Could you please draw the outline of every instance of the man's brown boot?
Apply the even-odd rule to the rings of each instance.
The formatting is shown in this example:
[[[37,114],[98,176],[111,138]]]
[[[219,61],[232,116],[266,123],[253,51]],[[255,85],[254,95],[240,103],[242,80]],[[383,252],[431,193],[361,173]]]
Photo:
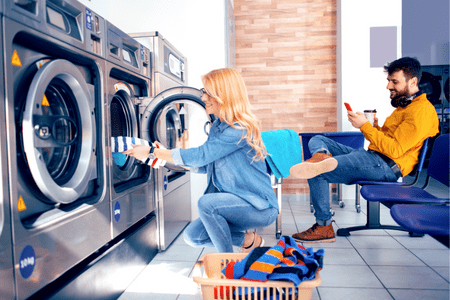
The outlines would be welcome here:
[[[293,239],[297,242],[312,243],[324,243],[333,242],[336,240],[334,230],[332,226],[333,221],[327,226],[321,226],[316,223],[309,229],[303,232],[292,235]]]
[[[301,163],[295,165],[290,168],[290,173],[295,177],[301,179],[309,179],[317,176],[324,173],[332,171],[336,168],[338,164],[337,160],[330,155],[323,153],[318,152],[314,154],[311,158]]]

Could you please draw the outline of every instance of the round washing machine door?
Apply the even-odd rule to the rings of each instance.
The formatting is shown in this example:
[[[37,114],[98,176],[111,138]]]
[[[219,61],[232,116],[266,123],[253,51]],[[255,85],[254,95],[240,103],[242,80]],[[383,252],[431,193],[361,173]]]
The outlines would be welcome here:
[[[51,201],[65,204],[73,202],[79,198],[85,190],[96,169],[95,150],[96,127],[95,123],[93,98],[84,77],[75,65],[65,60],[58,59],[49,61],[38,70],[33,79],[27,94],[26,102],[22,118],[22,142],[28,166],[35,182],[40,191]]]
[[[138,126],[136,110],[132,102],[130,88],[125,84],[121,82],[118,82],[115,87],[116,92],[111,100],[110,107],[110,131],[111,137],[125,136],[128,137],[138,137]],[[116,152],[112,154],[113,160],[113,176],[120,180],[125,180],[131,178],[136,171],[135,165],[137,160],[133,157]]]
[[[421,93],[426,93],[427,97],[428,100],[433,104],[439,104],[441,103],[440,99],[441,93],[441,85],[438,78],[430,73],[428,72],[422,72],[422,77],[419,83],[419,89]]]
[[[204,104],[201,100],[201,91],[197,89],[189,87],[175,87],[164,91],[153,98],[145,110],[141,122],[141,129],[143,138],[152,142],[157,141],[164,145],[167,149],[180,148],[186,149],[202,145],[207,139],[210,127],[214,119],[214,117],[206,113]],[[167,162],[164,167],[176,171],[186,171],[182,167]]]

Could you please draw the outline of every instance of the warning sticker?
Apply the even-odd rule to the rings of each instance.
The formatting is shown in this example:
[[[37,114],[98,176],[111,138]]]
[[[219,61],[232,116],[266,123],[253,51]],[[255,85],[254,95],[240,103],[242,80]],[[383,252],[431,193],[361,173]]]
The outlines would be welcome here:
[[[122,90],[129,94],[130,95],[131,95],[130,90],[127,85],[121,82],[119,82],[114,85],[114,88],[116,92],[120,90]]]
[[[24,201],[22,196],[20,194],[18,201],[18,209],[19,211],[23,211],[27,209],[27,208]]]
[[[36,65],[38,68],[39,69],[46,63],[51,60],[49,59],[43,59],[38,61],[37,60]]]
[[[42,104],[41,102],[42,106],[50,106],[50,105],[47,98],[45,94],[43,96]]]
[[[11,60],[12,65],[20,67],[22,67],[22,65],[18,54],[16,50],[14,50]]]

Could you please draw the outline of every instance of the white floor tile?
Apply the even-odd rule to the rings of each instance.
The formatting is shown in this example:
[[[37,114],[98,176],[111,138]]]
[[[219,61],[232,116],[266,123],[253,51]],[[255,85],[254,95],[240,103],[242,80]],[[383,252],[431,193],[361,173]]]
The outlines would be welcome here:
[[[362,248],[357,250],[364,260],[369,266],[381,265],[384,266],[392,266],[396,265],[401,266],[426,266],[423,262],[408,250],[406,249],[383,249],[381,252],[380,249],[366,249]]]
[[[382,284],[377,278],[368,266],[363,266],[353,265],[349,266],[345,265],[332,265],[324,263],[324,267],[320,274],[322,278],[322,282],[321,287],[341,287],[364,288],[382,288]]]
[[[372,269],[386,288],[403,288],[426,289],[449,289],[449,283],[440,276],[434,272],[431,268],[427,267],[392,266],[371,266]]]
[[[348,239],[353,246],[357,249],[405,249],[401,244],[391,237],[387,236],[349,236]]]
[[[449,249],[438,250],[430,249],[411,249],[411,252],[414,254],[426,264],[429,266],[436,266],[449,267],[450,263],[449,261],[450,259],[450,253]]]
[[[132,284],[127,289],[118,300],[139,299],[151,299],[176,300],[179,294],[194,295],[197,289],[197,285],[188,277],[192,270],[194,263],[192,262],[176,262],[152,261]]]
[[[430,267],[447,281],[450,281],[450,268],[448,267]]]
[[[448,248],[441,243],[435,240],[435,239],[428,235],[426,235],[422,237],[411,237],[407,234],[400,236],[394,236],[395,239],[405,247],[409,249],[439,249],[443,250],[447,249],[448,251]]]
[[[428,290],[406,289],[389,289],[390,294],[391,293],[395,300],[406,300],[417,299],[438,300],[443,300],[450,299],[449,290]]]
[[[370,288],[337,288],[319,287],[318,289],[321,300],[362,300],[360,299],[369,300],[391,300],[393,299],[385,289],[381,288],[376,289]]]

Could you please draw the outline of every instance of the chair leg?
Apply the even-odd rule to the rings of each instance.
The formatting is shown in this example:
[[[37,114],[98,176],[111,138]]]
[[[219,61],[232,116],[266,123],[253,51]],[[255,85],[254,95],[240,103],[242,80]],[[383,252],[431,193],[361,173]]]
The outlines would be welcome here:
[[[361,212],[360,199],[360,188],[359,184],[355,184],[355,208],[358,214],[359,213]]]
[[[355,231],[365,230],[372,229],[388,229],[393,230],[408,231],[400,226],[386,225],[380,225],[380,202],[376,201],[368,201],[367,206],[368,204],[367,211],[367,222],[365,226],[357,226],[345,228],[341,228],[337,230],[337,236],[350,236],[350,232]]]
[[[342,188],[341,184],[336,184],[337,191],[337,195],[340,209],[345,207],[345,204],[343,200],[342,199]]]
[[[282,216],[281,212],[282,208],[282,198],[281,185],[279,182],[277,185],[277,197],[279,208],[279,214],[277,215],[276,224],[276,238],[278,239],[281,237],[282,233]]]

